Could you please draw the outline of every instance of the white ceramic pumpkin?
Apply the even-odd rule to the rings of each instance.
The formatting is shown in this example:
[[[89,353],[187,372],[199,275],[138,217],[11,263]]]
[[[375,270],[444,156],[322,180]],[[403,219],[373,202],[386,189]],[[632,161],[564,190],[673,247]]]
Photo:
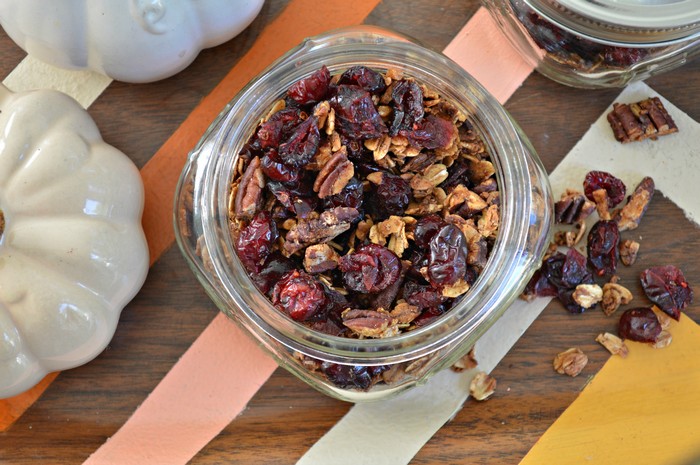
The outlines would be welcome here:
[[[218,45],[234,37],[250,24],[260,11],[265,0],[1,0],[0,5],[0,23],[10,37],[31,56],[61,68],[94,70],[117,80],[129,82],[147,82],[162,79],[177,73],[189,65],[202,49]]]
[[[12,396],[32,387],[49,372],[75,367],[95,358],[112,338],[122,309],[136,294],[144,282],[149,266],[147,245],[141,224],[143,205],[143,185],[138,170],[128,157],[103,141],[93,120],[73,99],[60,92],[45,90],[13,94],[0,83],[0,398]]]

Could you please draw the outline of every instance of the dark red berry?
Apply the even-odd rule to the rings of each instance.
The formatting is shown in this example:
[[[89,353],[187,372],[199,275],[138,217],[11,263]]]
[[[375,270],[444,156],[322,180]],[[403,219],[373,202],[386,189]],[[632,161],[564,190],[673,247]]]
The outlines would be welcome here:
[[[443,305],[436,307],[431,307],[424,310],[418,317],[413,320],[412,324],[417,327],[422,327],[426,326],[435,321],[445,313],[445,309]]]
[[[253,142],[259,149],[277,148],[281,142],[290,136],[296,126],[297,126],[303,121],[302,114],[298,109],[284,109],[275,113],[266,121],[262,123],[256,132]]]
[[[275,223],[272,219],[270,213],[266,211],[261,211],[255,215],[248,225],[242,228],[236,243],[236,250],[239,258],[247,270],[251,273],[257,273],[272,250],[272,247],[278,237],[278,231]]]
[[[267,294],[280,279],[288,272],[298,268],[297,264],[289,258],[285,257],[279,252],[273,252],[266,259],[259,272],[255,273],[251,273],[251,278],[260,291]]]
[[[352,388],[362,390],[368,390],[372,383],[372,378],[366,366],[356,366],[344,365],[328,362],[323,362],[321,366],[321,370],[328,380],[338,387],[343,388]]]
[[[283,276],[281,280],[276,283],[273,289],[272,304],[296,321],[305,321],[315,317],[326,304],[326,296],[324,290],[323,285],[312,276],[300,270],[293,270]]]
[[[652,309],[647,307],[641,307],[627,310],[621,315],[618,328],[618,334],[621,338],[641,342],[654,342],[662,329],[659,321],[656,315]]]
[[[412,145],[432,150],[432,149],[445,148],[449,147],[455,135],[456,129],[455,125],[449,121],[432,115],[428,115],[419,122],[415,123],[410,130],[400,130],[399,133],[407,138]]]
[[[433,287],[440,287],[452,285],[464,278],[467,270],[467,258],[468,252],[467,241],[461,230],[456,226],[451,224],[447,224],[440,229],[433,237],[430,241],[429,246],[430,251],[428,259],[428,267],[427,272],[429,281]]]
[[[387,128],[375,107],[369,92],[357,86],[351,85],[340,85],[337,89],[336,95],[329,101],[335,112],[335,125],[341,136],[355,141],[375,138],[379,137],[387,132]]]
[[[693,296],[693,292],[680,269],[672,265],[667,265],[648,268],[641,273],[641,282],[645,293],[649,299],[657,305],[660,309],[673,318],[679,320],[681,311],[692,302]]]
[[[448,178],[439,186],[449,193],[454,187],[462,183],[465,187],[470,188],[471,184],[467,176],[469,169],[467,162],[462,158],[458,158],[448,169]]]
[[[368,244],[358,248],[354,253],[342,256],[339,266],[340,270],[344,273],[343,277],[346,285],[351,290],[362,293],[376,293],[386,288],[397,280],[401,273],[401,263],[397,256],[385,247],[375,244]]]
[[[625,197],[626,191],[626,187],[622,181],[611,174],[603,171],[589,171],[585,177],[583,185],[585,195],[589,200],[594,201],[593,192],[600,189],[604,189],[607,193],[608,199],[608,208],[616,207]]]
[[[439,230],[447,224],[443,218],[435,214],[431,214],[420,218],[415,225],[414,234],[415,244],[422,249],[428,249],[430,241]]]
[[[310,212],[314,211],[318,204],[318,198],[313,192],[311,184],[300,178],[299,182],[287,184],[276,182],[267,182],[266,187],[283,206],[289,211],[301,218],[306,218]]]
[[[403,215],[409,203],[412,192],[410,187],[410,183],[399,176],[384,171],[381,183],[375,187],[375,196],[369,206],[375,217],[374,219],[382,220],[387,218],[392,215],[401,216]]]
[[[394,117],[391,125],[389,129],[389,134],[393,136],[397,135],[402,130],[412,130],[414,124],[422,119],[424,114],[422,91],[417,83],[412,80],[401,80],[395,83],[392,92],[392,99],[390,104],[393,110]]]
[[[318,149],[320,141],[320,134],[318,126],[318,121],[316,117],[311,116],[298,126],[287,140],[279,146],[278,154],[283,163],[297,168],[301,167],[310,161]]]
[[[412,281],[407,281],[404,287],[403,296],[407,303],[418,307],[422,309],[438,307],[447,300],[446,299],[439,290],[427,285],[422,285]]]
[[[308,77],[302,79],[293,84],[288,90],[288,96],[300,105],[304,105],[319,102],[327,95],[331,78],[330,72],[325,65]]]
[[[345,71],[341,76],[337,84],[348,84],[355,85],[373,94],[378,94],[382,92],[386,89],[386,84],[382,75],[375,71],[364,66],[354,66]]]
[[[364,191],[363,184],[357,178],[352,177],[345,187],[337,194],[327,197],[323,200],[323,204],[326,209],[337,207],[347,207],[359,209],[363,206],[363,197]]]
[[[617,267],[617,263],[619,239],[619,228],[615,221],[610,220],[608,221],[599,221],[593,225],[588,235],[587,249],[588,253],[588,263],[591,267],[596,275],[601,276],[615,274]]]
[[[279,157],[275,149],[271,149],[261,158],[261,168],[264,174],[270,179],[274,181],[287,182],[294,182],[298,180],[300,176],[300,170],[301,169],[284,164]]]
[[[542,270],[538,269],[533,275],[523,291],[523,294],[527,300],[529,300],[535,297],[556,297],[558,293],[557,287],[552,284]]]

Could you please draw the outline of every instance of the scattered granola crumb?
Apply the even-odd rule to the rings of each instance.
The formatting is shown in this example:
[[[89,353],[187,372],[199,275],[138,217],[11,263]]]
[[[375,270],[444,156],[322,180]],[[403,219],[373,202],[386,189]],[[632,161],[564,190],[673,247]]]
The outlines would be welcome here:
[[[626,345],[622,339],[612,333],[606,332],[598,335],[595,340],[605,347],[612,355],[618,355],[622,358],[626,358],[628,354],[628,349]]]
[[[553,361],[553,367],[556,372],[573,377],[577,376],[581,372],[588,362],[588,358],[579,348],[571,348],[556,355]]]
[[[666,330],[662,330],[656,338],[656,340],[652,343],[652,347],[658,349],[667,347],[672,341],[672,336],[670,332]]]
[[[619,246],[620,260],[624,265],[629,266],[633,265],[636,261],[636,260],[640,246],[639,242],[632,240],[623,240]]]
[[[603,290],[598,284],[579,284],[576,288],[572,296],[573,300],[579,305],[585,309],[590,308],[599,302],[603,299]]]
[[[474,347],[472,347],[468,353],[454,363],[451,367],[452,370],[456,372],[460,372],[471,369],[476,368],[478,364],[474,356]]]
[[[608,316],[612,315],[621,305],[625,305],[631,302],[634,297],[628,289],[612,281],[603,285],[603,296],[601,306],[604,313]]]
[[[470,384],[470,394],[476,401],[483,401],[489,398],[494,392],[497,384],[496,379],[484,372],[480,372],[475,375]]]

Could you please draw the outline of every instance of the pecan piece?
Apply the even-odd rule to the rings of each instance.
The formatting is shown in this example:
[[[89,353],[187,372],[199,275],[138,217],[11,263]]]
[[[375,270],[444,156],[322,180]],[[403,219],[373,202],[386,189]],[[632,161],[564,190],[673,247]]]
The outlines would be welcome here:
[[[579,348],[571,348],[556,355],[553,361],[553,367],[557,373],[564,374],[573,377],[577,376],[581,372],[588,362],[588,358]]]
[[[311,216],[307,218],[301,219],[286,234],[284,243],[282,247],[282,253],[288,257],[309,245],[323,243],[327,242],[350,228],[352,221],[356,219],[359,215],[358,209],[346,207],[337,207],[325,211],[317,217]]]
[[[484,372],[479,372],[474,377],[470,383],[469,391],[471,396],[478,401],[482,401],[488,399],[495,391],[497,384],[496,379]]]
[[[632,194],[629,198],[627,203],[615,216],[615,220],[618,224],[619,231],[632,230],[638,227],[642,217],[646,211],[655,191],[655,183],[651,177],[645,177],[637,186]]]
[[[585,195],[578,191],[567,189],[562,195],[560,200],[555,203],[555,221],[558,223],[571,224],[579,222],[584,220],[594,211],[596,207],[595,203],[587,199]]]
[[[603,297],[601,303],[602,308],[604,313],[609,316],[617,310],[620,305],[625,305],[631,302],[633,295],[628,289],[616,283],[610,282],[603,285]]]
[[[254,157],[250,162],[242,177],[236,193],[234,204],[234,210],[237,218],[243,220],[251,220],[261,206],[262,198],[262,191],[265,186],[265,179],[261,167],[261,162],[259,157]]]
[[[636,103],[628,104],[613,103],[613,109],[607,116],[615,137],[619,141],[623,143],[642,140],[648,138],[655,140],[660,136],[678,132],[678,128],[658,97],[653,97]]]
[[[640,246],[638,242],[631,240],[623,240],[619,245],[619,250],[620,258],[621,262],[625,265],[630,266],[635,263],[638,253]]]
[[[321,168],[313,185],[313,190],[318,193],[319,198],[323,199],[330,196],[340,193],[354,175],[354,164],[348,160],[347,155],[343,149],[333,155],[323,167]]]
[[[315,244],[306,248],[303,264],[306,271],[311,274],[322,273],[337,268],[340,258],[337,252],[327,244],[323,243],[324,244]]]
[[[392,318],[389,313],[383,310],[368,310],[348,309],[342,312],[343,325],[348,328],[356,334],[362,337],[376,338],[387,337],[398,333],[398,329],[392,323]]]
[[[622,339],[612,333],[606,332],[598,335],[595,340],[605,347],[612,355],[618,355],[622,358],[626,358],[628,354],[628,349],[626,345]]]

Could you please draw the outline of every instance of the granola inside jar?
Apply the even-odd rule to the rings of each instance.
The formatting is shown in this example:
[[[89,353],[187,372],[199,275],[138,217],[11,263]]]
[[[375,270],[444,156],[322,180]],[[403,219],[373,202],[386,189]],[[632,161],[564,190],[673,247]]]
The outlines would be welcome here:
[[[177,189],[175,219],[178,242],[188,262],[216,304],[274,356],[279,364],[318,390],[337,398],[354,402],[384,398],[414,386],[466,354],[478,338],[516,298],[541,259],[550,237],[553,209],[547,176],[527,140],[500,105],[454,62],[390,32],[369,26],[334,31],[305,41],[251,82],[215,121],[191,155]]]
[[[694,0],[661,0],[652,2],[639,0],[510,0],[506,1],[482,0],[484,4],[507,37],[524,58],[534,65],[537,71],[551,79],[566,85],[587,88],[619,87],[681,66],[700,52],[700,9]]]

